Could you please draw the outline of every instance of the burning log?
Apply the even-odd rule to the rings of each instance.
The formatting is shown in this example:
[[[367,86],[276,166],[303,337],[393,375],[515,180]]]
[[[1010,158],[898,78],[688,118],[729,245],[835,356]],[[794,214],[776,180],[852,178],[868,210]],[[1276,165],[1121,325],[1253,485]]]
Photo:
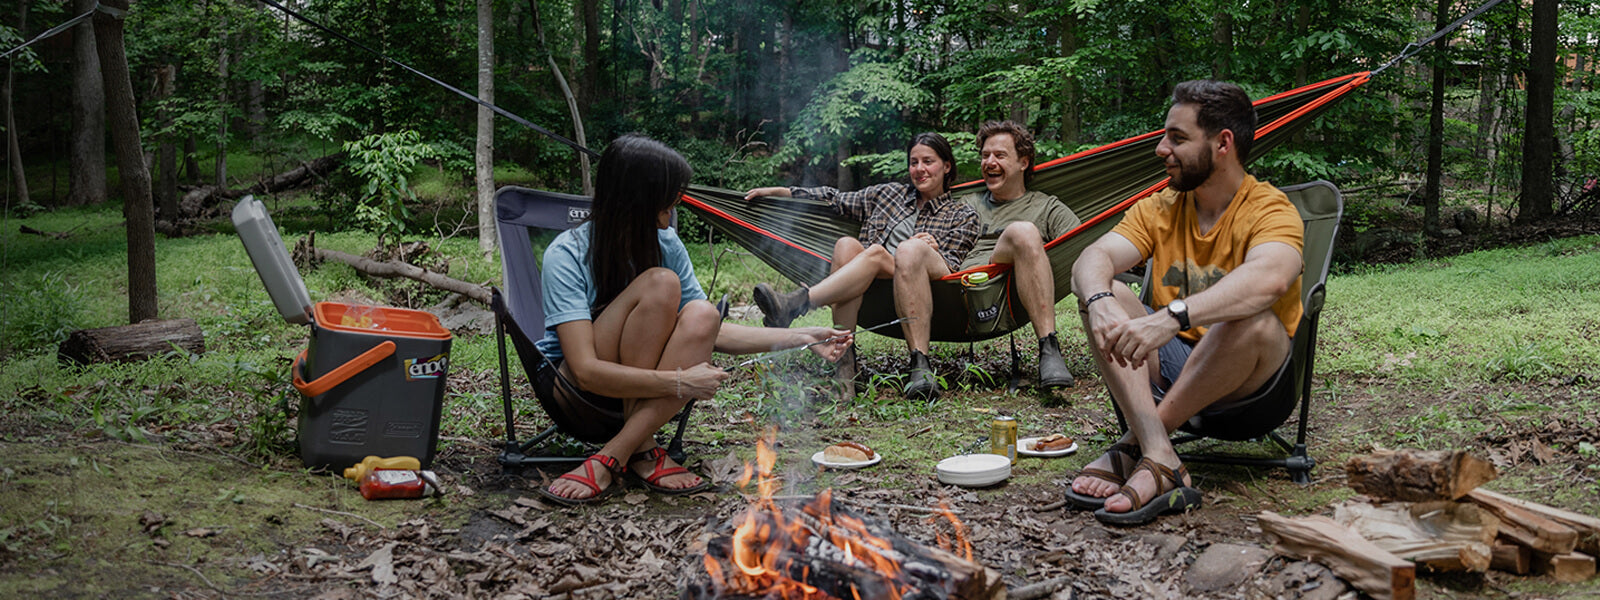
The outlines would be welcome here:
[[[683,593],[685,599],[734,598],[831,598],[978,599],[1001,598],[1004,594],[999,573],[948,551],[924,545],[896,533],[886,525],[860,516],[831,503],[828,491],[804,506],[763,502],[749,508],[737,526],[710,541],[703,562],[704,569]]]

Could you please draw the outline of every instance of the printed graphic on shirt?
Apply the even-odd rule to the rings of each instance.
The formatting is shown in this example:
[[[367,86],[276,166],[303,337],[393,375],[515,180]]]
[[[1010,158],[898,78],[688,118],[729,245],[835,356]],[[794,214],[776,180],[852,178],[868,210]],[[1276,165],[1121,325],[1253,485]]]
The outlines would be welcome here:
[[[1212,265],[1202,266],[1197,264],[1191,259],[1185,258],[1182,268],[1177,264],[1171,265],[1160,281],[1161,285],[1175,287],[1179,290],[1178,297],[1184,298],[1204,291],[1219,281],[1229,273],[1225,269]]]

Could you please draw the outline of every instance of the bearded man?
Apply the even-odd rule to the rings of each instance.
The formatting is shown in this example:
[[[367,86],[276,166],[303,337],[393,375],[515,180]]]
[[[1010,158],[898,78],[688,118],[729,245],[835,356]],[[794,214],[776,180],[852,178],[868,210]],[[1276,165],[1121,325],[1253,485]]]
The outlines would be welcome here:
[[[1096,509],[1095,518],[1112,524],[1142,524],[1164,513],[1197,507],[1202,500],[1170,442],[1169,434],[1204,409],[1237,409],[1295,391],[1288,368],[1292,347],[1291,340],[1300,319],[1303,223],[1297,210],[1280,190],[1244,172],[1258,119],[1248,95],[1235,84],[1199,79],[1175,87],[1164,134],[1156,150],[1170,177],[1170,187],[1135,204],[1115,229],[1090,245],[1074,264],[1072,286],[1097,366],[1130,430],[1072,481],[1066,497],[1077,508]],[[1150,260],[1152,272],[1149,307],[1114,275]]]

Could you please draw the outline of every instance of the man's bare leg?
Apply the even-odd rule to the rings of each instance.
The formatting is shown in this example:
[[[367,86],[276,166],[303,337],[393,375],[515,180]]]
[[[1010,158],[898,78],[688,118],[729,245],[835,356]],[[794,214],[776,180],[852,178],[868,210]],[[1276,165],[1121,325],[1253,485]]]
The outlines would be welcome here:
[[[1033,222],[1020,221],[1008,225],[998,240],[990,262],[1012,265],[1012,275],[1025,311],[1037,337],[1043,338],[1056,332],[1054,305],[1054,287],[1052,273],[1048,258],[1045,252],[1041,235]]]
[[[1054,286],[1051,266],[1043,245],[1043,239],[1035,224],[1025,221],[1011,223],[1002,233],[991,259],[995,263],[1012,265],[1012,273],[1023,308],[1040,343],[1038,378],[1040,387],[1064,387],[1073,385],[1073,377],[1065,365],[1060,351],[1059,342],[1055,336],[1056,326]]]
[[[1154,402],[1149,383],[1160,381],[1158,357],[1153,352],[1140,367],[1124,366],[1108,358],[1106,352],[1097,342],[1087,320],[1087,314],[1080,311],[1095,363],[1109,391],[1129,422],[1130,430],[1117,442],[1141,446],[1133,428],[1133,415],[1130,411],[1130,405],[1144,402],[1154,408]],[[1097,477],[1085,475],[1076,478],[1071,484],[1072,490],[1082,495],[1105,499],[1120,490],[1120,485]],[[1140,316],[1145,314],[1143,304],[1128,286],[1118,281],[1112,281],[1113,298],[1101,301],[1115,301],[1129,315]],[[1106,452],[1085,467],[1113,473],[1125,473],[1124,469],[1132,466],[1116,464],[1116,457]]]
[[[1256,391],[1275,374],[1290,351],[1291,342],[1276,315],[1268,310],[1241,320],[1213,325],[1192,352],[1179,377],[1169,389],[1158,408],[1147,387],[1142,398],[1150,400],[1148,404],[1138,401],[1118,404],[1129,417],[1130,431],[1139,443],[1145,457],[1175,470],[1182,464],[1170,443],[1170,433],[1204,408],[1222,400],[1237,399]],[[1142,471],[1131,476],[1125,485],[1147,500],[1155,496],[1158,486],[1153,473]],[[1107,499],[1105,510],[1112,513],[1126,512],[1135,508],[1128,496],[1116,495]],[[1159,360],[1146,360],[1147,367]]]

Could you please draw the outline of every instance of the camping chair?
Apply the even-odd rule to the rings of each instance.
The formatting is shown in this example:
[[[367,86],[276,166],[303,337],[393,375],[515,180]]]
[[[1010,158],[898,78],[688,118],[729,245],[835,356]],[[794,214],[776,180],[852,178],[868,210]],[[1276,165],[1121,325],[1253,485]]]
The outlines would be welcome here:
[[[1210,412],[1202,411],[1179,429],[1183,433],[1172,440],[1174,446],[1209,438],[1227,441],[1244,441],[1266,437],[1289,454],[1285,458],[1267,458],[1225,454],[1179,453],[1184,462],[1287,468],[1294,483],[1310,483],[1310,472],[1317,462],[1307,452],[1307,433],[1317,328],[1325,297],[1325,286],[1343,206],[1341,194],[1333,184],[1321,180],[1280,188],[1300,211],[1304,222],[1304,235],[1302,289],[1303,314],[1293,339],[1290,370],[1297,392],[1286,402],[1276,406],[1267,406],[1257,403]],[[1296,440],[1292,445],[1275,431],[1294,411],[1297,405],[1299,410]],[[1268,429],[1240,427],[1234,417],[1249,410],[1255,423],[1271,423]],[[1150,269],[1147,267],[1140,297],[1148,304]],[[1127,432],[1126,419],[1113,401],[1121,430]],[[1259,411],[1270,411],[1263,416]]]
[[[556,235],[587,220],[591,202],[589,197],[508,186],[498,189],[495,198],[496,222],[501,250],[504,290],[492,288],[491,308],[495,313],[503,407],[506,421],[506,441],[498,460],[505,467],[580,462],[584,456],[531,456],[529,452],[559,431],[588,444],[602,444],[620,431],[624,421],[620,401],[601,406],[583,402],[576,408],[539,394],[538,401],[555,424],[524,443],[517,440],[511,390],[506,338],[511,338],[525,374],[532,380],[545,359],[533,342],[544,336],[540,271],[543,250]],[[682,436],[695,401],[691,400],[676,417],[679,423],[666,451],[676,461],[683,463]]]

